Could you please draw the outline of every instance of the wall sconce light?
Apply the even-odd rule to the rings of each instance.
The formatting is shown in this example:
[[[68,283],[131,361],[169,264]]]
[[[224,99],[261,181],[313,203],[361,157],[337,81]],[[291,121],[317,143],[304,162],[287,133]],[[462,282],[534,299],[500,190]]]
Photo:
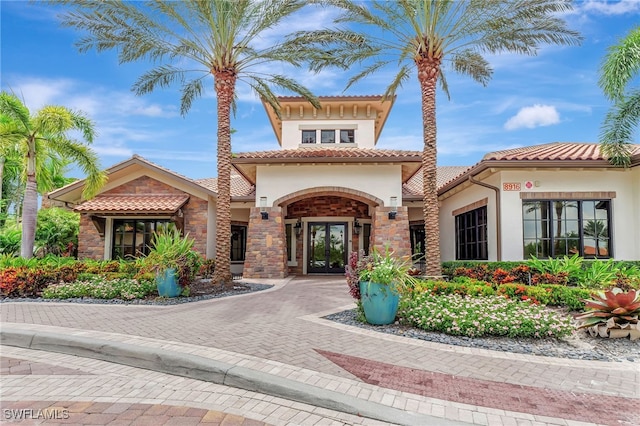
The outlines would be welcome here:
[[[302,230],[302,223],[301,218],[298,218],[297,222],[295,224],[294,228],[296,235],[297,236],[299,236],[301,234]]]
[[[361,229],[361,225],[357,219],[355,219],[354,224],[354,232],[357,236],[359,234]]]
[[[390,205],[391,209],[389,213],[388,214],[388,218],[394,220],[396,219],[397,211],[397,197],[393,196],[395,197],[390,197]]]
[[[267,203],[267,197],[260,197],[260,211],[262,220],[267,220],[269,216],[268,217],[268,212],[266,211]]]

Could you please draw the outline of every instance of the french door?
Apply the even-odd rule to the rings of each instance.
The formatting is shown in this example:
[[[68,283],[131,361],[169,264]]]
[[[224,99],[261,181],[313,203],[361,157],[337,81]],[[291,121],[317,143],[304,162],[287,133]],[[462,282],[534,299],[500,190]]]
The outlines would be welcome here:
[[[308,256],[307,273],[344,273],[347,259],[347,223],[323,222],[310,222],[308,225]]]

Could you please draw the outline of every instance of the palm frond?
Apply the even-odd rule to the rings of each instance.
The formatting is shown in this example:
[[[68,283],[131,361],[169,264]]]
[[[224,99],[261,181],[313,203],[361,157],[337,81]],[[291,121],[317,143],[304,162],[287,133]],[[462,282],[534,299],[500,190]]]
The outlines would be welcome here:
[[[391,99],[395,94],[398,88],[402,87],[402,84],[406,82],[409,78],[411,74],[412,67],[408,65],[403,65],[398,72],[393,80],[387,88],[384,93],[383,100]]]
[[[366,77],[378,71],[386,66],[391,62],[395,62],[396,61],[383,60],[379,61],[367,66],[361,71],[357,74],[351,77],[347,83],[344,90],[348,90],[352,85]]]
[[[16,95],[3,91],[0,94],[0,113],[9,119],[21,124],[24,129],[29,129],[30,119],[30,113],[28,109]]]
[[[493,71],[488,62],[483,56],[476,52],[467,49],[460,52],[456,52],[451,59],[454,70],[459,73],[470,77],[484,86],[487,85],[491,78]]]
[[[176,82],[183,83],[185,78],[186,70],[170,65],[162,65],[146,72],[140,76],[132,86],[132,90],[138,95],[140,95],[152,92],[157,87],[165,88]]]
[[[86,177],[85,184],[83,191],[83,197],[86,199],[92,198],[104,184],[107,179],[106,173],[100,169],[100,163],[96,154],[89,147],[82,143],[64,138],[57,138],[52,145],[56,152],[64,158],[69,160],[78,165]]]
[[[633,30],[617,44],[610,47],[602,65],[600,75],[599,84],[606,96],[613,100],[624,98],[624,90],[631,79],[639,74],[640,68],[640,26]]]
[[[185,116],[188,111],[190,110],[193,100],[201,96],[203,89],[203,80],[206,75],[188,82],[182,86],[181,95],[181,104],[180,111],[181,115]]]
[[[640,90],[634,90],[626,97],[618,101],[608,113],[602,126],[600,137],[600,149],[610,163],[617,166],[629,167],[631,159],[631,144],[633,141],[634,132],[640,121]]]

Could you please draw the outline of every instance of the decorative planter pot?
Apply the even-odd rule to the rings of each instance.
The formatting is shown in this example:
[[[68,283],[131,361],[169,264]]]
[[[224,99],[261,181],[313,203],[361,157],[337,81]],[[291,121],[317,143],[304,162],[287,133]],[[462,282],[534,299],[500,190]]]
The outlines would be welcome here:
[[[159,296],[164,297],[175,297],[179,296],[182,292],[183,288],[178,284],[177,276],[175,268],[169,268],[162,271],[159,271],[156,275],[156,283]]]
[[[380,284],[373,282],[360,282],[360,286],[361,300],[365,316],[368,323],[375,325],[384,325],[393,323],[397,313],[399,301],[399,295],[395,290],[394,286]]]

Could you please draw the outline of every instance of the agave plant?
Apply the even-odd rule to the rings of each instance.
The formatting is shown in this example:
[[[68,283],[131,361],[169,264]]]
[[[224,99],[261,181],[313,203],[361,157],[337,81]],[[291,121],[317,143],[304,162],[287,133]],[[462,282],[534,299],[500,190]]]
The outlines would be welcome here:
[[[593,299],[585,301],[586,312],[578,315],[575,318],[581,322],[578,328],[587,328],[589,332],[593,337],[597,336],[614,338],[625,337],[629,336],[632,341],[640,338],[640,324],[638,320],[640,313],[640,291],[633,290],[625,292],[619,288],[613,288],[612,290],[597,292],[592,295]]]

